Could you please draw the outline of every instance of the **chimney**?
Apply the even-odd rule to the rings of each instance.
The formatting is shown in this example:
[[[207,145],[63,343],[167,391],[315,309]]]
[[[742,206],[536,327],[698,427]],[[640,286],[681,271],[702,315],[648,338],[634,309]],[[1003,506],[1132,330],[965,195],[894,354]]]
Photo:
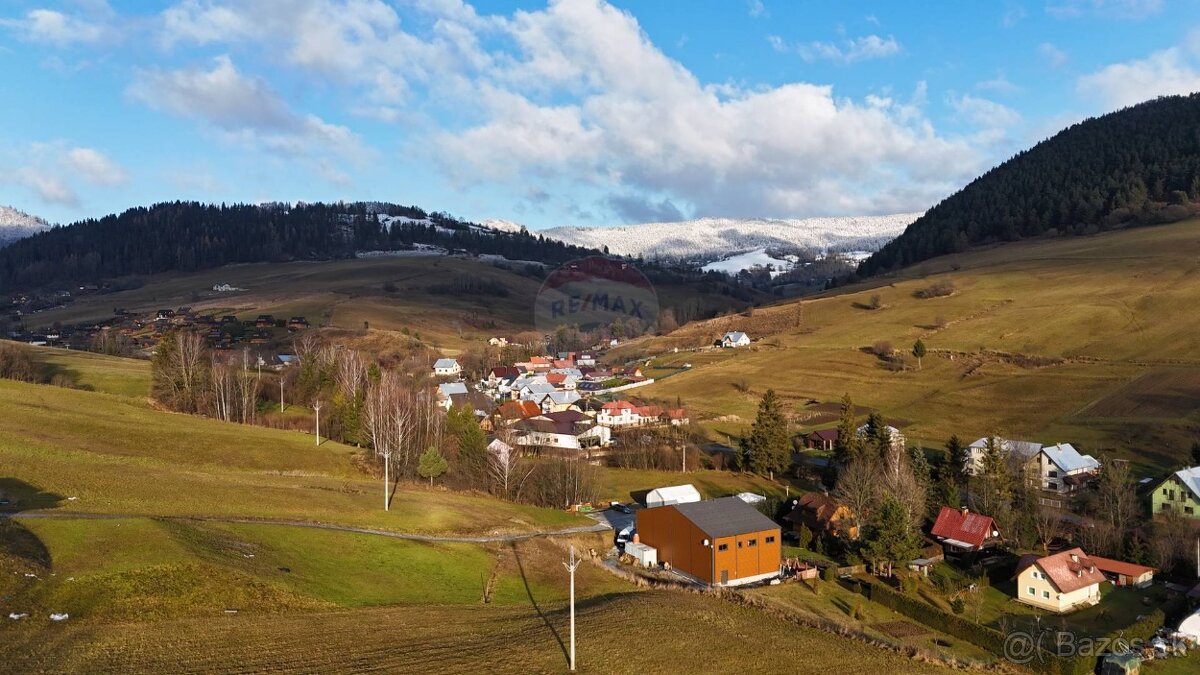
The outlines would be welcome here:
[[[1078,554],[1074,553],[1073,552],[1070,556],[1071,561],[1074,562],[1078,563],[1079,562],[1079,558]]]
[[[633,535],[632,540],[633,543],[640,543],[640,536],[636,531]]]
[[[967,515],[970,509],[966,506],[962,506],[960,510],[962,515]]]

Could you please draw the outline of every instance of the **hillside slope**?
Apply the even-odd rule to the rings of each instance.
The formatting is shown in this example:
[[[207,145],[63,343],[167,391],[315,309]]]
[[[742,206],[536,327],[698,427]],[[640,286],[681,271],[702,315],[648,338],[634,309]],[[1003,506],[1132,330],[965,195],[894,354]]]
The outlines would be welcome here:
[[[756,249],[776,247],[820,251],[875,251],[900,233],[921,214],[912,213],[880,216],[812,218],[808,219],[752,219],[706,218],[686,221],[598,227],[563,226],[540,231],[544,235],[570,244],[600,249],[606,246],[612,254],[653,258],[711,260]]]
[[[51,225],[43,219],[8,206],[0,205],[0,248],[19,240],[49,229]]]
[[[655,353],[657,366],[693,366],[648,388],[647,393],[669,401],[680,395],[714,430],[739,433],[750,424],[759,396],[772,387],[785,398],[798,430],[833,421],[811,402],[835,403],[848,391],[859,405],[874,407],[902,426],[911,439],[938,447],[953,433],[969,441],[993,432],[1047,443],[1069,441],[1093,453],[1111,451],[1133,458],[1142,470],[1165,468],[1184,458],[1200,422],[1200,346],[1189,317],[1200,298],[1200,220],[1175,224],[1079,238],[1028,241],[938,259],[907,269],[891,283],[855,286],[814,299],[757,309],[752,313],[690,324],[668,336],[625,346],[625,358]],[[744,330],[759,341],[749,349],[682,352],[709,344],[727,330]],[[919,370],[910,356],[907,370],[872,353],[890,348],[905,356],[919,337],[930,349]],[[944,280],[955,288],[950,296],[921,299],[914,294]],[[879,309],[870,309],[872,296],[879,296]]]
[[[1048,235],[1079,234],[1138,225],[1178,221],[1200,212],[1200,93],[1162,98],[1076,124],[996,167],[928,211],[897,238],[861,264],[859,273],[869,275],[895,270],[918,261],[967,249],[973,245]]]

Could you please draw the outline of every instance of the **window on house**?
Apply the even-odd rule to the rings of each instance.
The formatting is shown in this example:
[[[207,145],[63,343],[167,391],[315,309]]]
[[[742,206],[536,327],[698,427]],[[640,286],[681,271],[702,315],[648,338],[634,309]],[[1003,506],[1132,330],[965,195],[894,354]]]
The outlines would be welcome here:
[[[1058,472],[1053,470],[1048,472],[1048,477],[1053,478],[1057,478],[1058,476]]]
[[[1049,599],[1050,595],[1049,591],[1043,591],[1042,594],[1044,599]]]
[[[1170,505],[1166,503],[1162,503],[1160,506],[1160,510],[1165,511],[1169,510],[1170,506]]]
[[[1186,506],[1184,509],[1185,513],[1190,515],[1194,513],[1194,510],[1192,506]]]
[[[718,547],[718,551],[724,551],[728,550],[728,544],[719,544]]]
[[[749,539],[747,545],[749,547],[755,547],[757,544],[757,540],[755,539]]]
[[[1036,590],[1033,586],[1029,586],[1031,587],[1028,587],[1028,594],[1032,596],[1036,596]]]
[[[1171,489],[1168,493],[1168,499],[1170,500],[1174,500],[1175,498],[1175,491]]]
[[[743,542],[739,541],[737,542],[737,546],[739,549],[743,547]]]
[[[770,544],[770,543],[774,543],[776,539],[774,536],[769,536],[765,538],[765,543]]]

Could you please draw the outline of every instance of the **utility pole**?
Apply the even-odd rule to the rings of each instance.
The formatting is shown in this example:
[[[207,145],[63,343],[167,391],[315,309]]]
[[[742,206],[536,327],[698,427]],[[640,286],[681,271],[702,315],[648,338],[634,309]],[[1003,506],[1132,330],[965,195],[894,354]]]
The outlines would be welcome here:
[[[575,572],[582,560],[575,559],[574,546],[570,546],[570,563],[564,562],[564,566],[570,572],[570,594],[569,598],[570,608],[570,649],[569,670],[575,673],[576,667],[575,613]]]
[[[285,377],[283,372],[281,370],[280,377],[280,411],[282,414],[285,410],[284,395],[284,383]]]
[[[321,402],[318,399],[314,404],[314,408],[316,416],[316,445],[319,446],[320,444],[320,410],[322,406]]]

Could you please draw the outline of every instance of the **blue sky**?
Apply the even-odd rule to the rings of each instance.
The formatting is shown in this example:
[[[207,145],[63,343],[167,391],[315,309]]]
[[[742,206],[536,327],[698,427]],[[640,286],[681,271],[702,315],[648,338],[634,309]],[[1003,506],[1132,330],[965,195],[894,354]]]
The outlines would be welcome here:
[[[414,204],[476,220],[499,217],[536,227],[666,220],[704,216],[793,217],[922,211],[1001,160],[1076,121],[1161,95],[1200,90],[1200,0],[1066,0],[922,3],[915,12],[906,3],[646,0],[464,3],[457,0],[8,0],[0,15],[0,201],[62,223],[168,199],[237,202],[374,199]]]

